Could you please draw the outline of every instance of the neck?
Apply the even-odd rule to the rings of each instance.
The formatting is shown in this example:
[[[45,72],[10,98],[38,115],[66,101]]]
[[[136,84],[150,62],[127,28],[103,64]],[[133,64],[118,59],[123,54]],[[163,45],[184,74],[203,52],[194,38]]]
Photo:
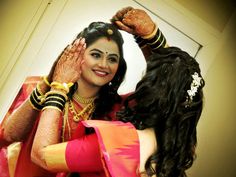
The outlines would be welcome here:
[[[76,95],[77,93],[80,97],[87,98],[92,98],[97,96],[99,91],[101,87],[95,86],[90,85],[86,84],[80,80],[78,82],[78,88],[76,92]]]

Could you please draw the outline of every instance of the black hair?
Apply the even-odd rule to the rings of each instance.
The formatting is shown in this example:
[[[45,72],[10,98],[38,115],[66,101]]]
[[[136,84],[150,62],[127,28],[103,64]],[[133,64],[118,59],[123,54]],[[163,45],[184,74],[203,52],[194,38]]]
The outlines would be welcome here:
[[[118,69],[114,77],[111,81],[112,82],[108,83],[101,87],[99,91],[98,96],[94,101],[95,105],[95,109],[92,116],[93,119],[112,119],[108,117],[107,118],[107,113],[109,113],[112,109],[112,108],[115,103],[119,103],[121,102],[121,98],[118,94],[117,92],[120,85],[124,79],[127,68],[126,62],[123,56],[123,44],[124,42],[121,34],[117,28],[113,25],[109,23],[101,22],[93,22],[81,32],[78,34],[77,38],[81,37],[85,38],[86,44],[87,48],[88,47],[92,44],[99,39],[103,37],[107,37],[110,40],[115,41],[118,46],[120,56]],[[72,95],[77,88],[77,87],[76,83],[71,94]]]
[[[137,85],[134,93],[129,96],[125,101],[124,109],[117,113],[118,118],[126,122],[131,122],[138,129],[153,128],[155,132],[158,149],[146,162],[145,167],[148,176],[152,176],[154,174],[159,177],[185,177],[186,175],[185,170],[191,167],[195,157],[195,147],[197,142],[196,133],[196,127],[202,111],[203,103],[203,94],[202,89],[205,83],[203,79],[200,80],[200,85],[191,100],[187,91],[191,89],[191,84],[193,81],[192,75],[196,73],[201,77],[199,65],[197,61],[187,53],[176,47],[166,48],[160,49],[158,54],[154,54],[148,59],[146,73],[142,79]],[[152,167],[152,163],[156,164],[155,168]]]

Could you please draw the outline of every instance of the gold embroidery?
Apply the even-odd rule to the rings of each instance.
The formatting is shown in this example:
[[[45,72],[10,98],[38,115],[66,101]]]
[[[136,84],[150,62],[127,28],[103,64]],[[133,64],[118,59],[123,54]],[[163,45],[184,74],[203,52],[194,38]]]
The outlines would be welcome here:
[[[66,162],[65,156],[65,152],[67,144],[68,143],[61,143],[59,144],[51,145],[44,148],[42,151],[44,155],[46,164],[49,169],[53,171],[61,170],[62,171],[67,171],[69,170]]]
[[[17,142],[10,144],[7,148],[7,157],[8,161],[9,173],[10,177],[14,177],[15,175],[14,176],[16,166],[18,159],[21,148],[21,142]]]

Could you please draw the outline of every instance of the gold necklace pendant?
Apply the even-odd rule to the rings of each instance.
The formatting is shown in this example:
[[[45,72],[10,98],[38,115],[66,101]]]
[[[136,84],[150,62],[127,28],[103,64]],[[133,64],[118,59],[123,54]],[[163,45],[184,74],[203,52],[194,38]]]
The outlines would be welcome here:
[[[78,114],[77,111],[76,111],[73,103],[70,99],[69,101],[69,109],[73,115],[73,119],[76,123],[77,122],[81,120],[87,120],[89,119],[91,114],[94,110],[95,109],[94,106],[94,102],[89,103],[87,106],[85,106]]]
[[[73,96],[76,101],[82,104],[89,104],[93,102],[96,97],[90,98],[84,98],[75,93]]]

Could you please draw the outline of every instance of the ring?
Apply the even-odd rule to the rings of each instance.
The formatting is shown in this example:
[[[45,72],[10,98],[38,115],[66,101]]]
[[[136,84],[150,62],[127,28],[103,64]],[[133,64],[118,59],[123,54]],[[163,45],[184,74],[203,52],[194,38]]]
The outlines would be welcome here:
[[[74,54],[70,54],[70,53],[66,55],[66,59],[68,59],[74,56],[72,55]]]

